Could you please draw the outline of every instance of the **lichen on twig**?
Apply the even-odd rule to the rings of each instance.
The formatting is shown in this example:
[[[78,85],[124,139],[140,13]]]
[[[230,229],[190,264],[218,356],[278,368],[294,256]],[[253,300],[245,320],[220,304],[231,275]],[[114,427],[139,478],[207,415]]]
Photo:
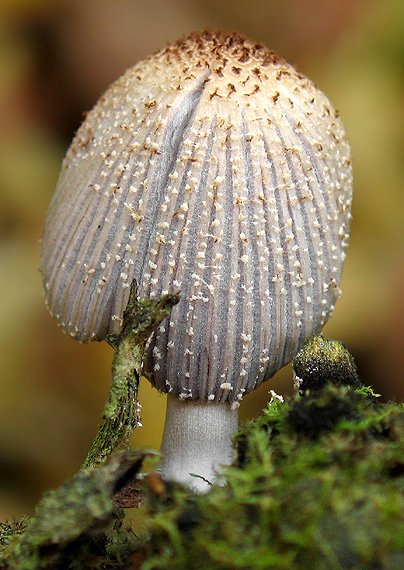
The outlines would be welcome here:
[[[107,458],[116,450],[127,448],[130,436],[139,421],[139,409],[137,398],[139,379],[141,372],[143,352],[148,339],[163,319],[168,316],[171,309],[179,300],[179,294],[174,293],[165,295],[158,299],[139,299],[136,281],[131,284],[129,299],[122,320],[122,327],[120,333],[115,335],[109,335],[106,340],[115,350],[112,366],[112,377],[109,397],[103,412],[103,422],[100,426],[97,435],[83,464],[83,468],[104,463]]]

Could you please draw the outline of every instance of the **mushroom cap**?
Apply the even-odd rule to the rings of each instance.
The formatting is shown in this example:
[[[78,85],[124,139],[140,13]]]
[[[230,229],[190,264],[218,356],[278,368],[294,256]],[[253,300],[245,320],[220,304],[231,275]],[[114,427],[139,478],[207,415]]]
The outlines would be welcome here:
[[[349,231],[352,184],[350,149],[341,121],[326,96],[308,79],[267,48],[236,33],[206,31],[178,41],[132,67],[106,91],[80,127],[66,155],[47,218],[43,238],[41,263],[47,306],[64,330],[80,341],[100,340],[119,330],[132,279],[138,280],[140,296],[148,298],[179,290],[182,298],[151,338],[144,355],[144,375],[160,390],[184,398],[236,402],[292,359],[308,337],[320,331],[332,312],[339,290]]]

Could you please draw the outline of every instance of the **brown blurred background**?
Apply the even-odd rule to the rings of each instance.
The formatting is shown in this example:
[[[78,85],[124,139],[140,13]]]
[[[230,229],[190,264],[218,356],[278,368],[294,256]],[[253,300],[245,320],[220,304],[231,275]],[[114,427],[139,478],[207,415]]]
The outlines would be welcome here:
[[[402,368],[404,364],[404,223],[404,2],[400,0],[136,0],[0,0],[0,447],[0,520],[31,512],[44,489],[55,486],[76,472],[93,438],[108,391],[112,350],[103,344],[81,345],[60,332],[44,307],[39,270],[39,242],[49,200],[55,186],[62,157],[86,110],[90,109],[105,88],[130,65],[182,35],[205,27],[235,29],[274,49],[316,82],[340,112],[353,149],[355,181],[354,222],[343,282],[343,295],[325,332],[327,336],[344,340],[356,358],[363,381],[387,398],[404,399]],[[164,398],[144,384],[141,390],[144,427],[134,434],[133,446],[158,448],[164,419]],[[245,400],[241,408],[242,420],[258,415],[267,402],[269,388],[282,393],[291,392],[291,372],[289,366]]]

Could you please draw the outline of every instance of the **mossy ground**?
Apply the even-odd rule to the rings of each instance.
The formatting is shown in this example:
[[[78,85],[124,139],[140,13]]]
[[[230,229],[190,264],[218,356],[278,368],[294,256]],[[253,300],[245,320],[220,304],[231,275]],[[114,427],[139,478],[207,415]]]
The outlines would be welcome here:
[[[11,539],[9,533],[0,543],[3,547],[2,569],[94,568],[158,570],[183,569],[298,570],[403,570],[404,563],[404,407],[396,403],[378,403],[370,389],[328,384],[317,391],[299,395],[283,403],[274,398],[260,418],[241,427],[235,439],[236,459],[233,466],[226,469],[226,486],[213,485],[208,493],[198,496],[177,484],[164,482],[157,474],[150,474],[136,483],[144,497],[142,531],[135,534],[116,501],[117,495],[135,476],[140,466],[140,454],[117,456],[104,466],[86,472],[45,497],[25,531]],[[85,499],[75,503],[74,493]],[[72,508],[73,516],[66,514]]]
[[[207,496],[185,496],[179,492],[165,495],[150,508],[149,524],[152,531],[144,547],[147,553],[143,568],[154,569],[182,568],[302,570],[308,568],[322,570],[346,570],[404,569],[404,408],[396,403],[377,404],[370,390],[329,385],[315,394],[297,397],[289,402],[272,401],[261,418],[242,427],[236,438],[238,457],[236,464],[226,470],[227,486],[213,488]]]

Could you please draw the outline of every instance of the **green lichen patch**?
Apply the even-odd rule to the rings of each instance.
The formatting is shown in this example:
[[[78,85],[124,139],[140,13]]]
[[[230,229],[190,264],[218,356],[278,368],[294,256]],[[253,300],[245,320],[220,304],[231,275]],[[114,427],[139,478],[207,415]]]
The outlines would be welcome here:
[[[119,563],[126,559],[128,550],[132,550],[136,538],[123,524],[123,512],[114,500],[126,485],[131,483],[139,471],[144,458],[152,452],[130,452],[117,454],[101,469],[89,468],[81,471],[72,479],[64,483],[60,488],[46,493],[38,505],[34,516],[25,526],[22,533],[19,529],[10,529],[9,536],[0,552],[0,568],[6,570],[76,570],[106,568],[106,564]]]

